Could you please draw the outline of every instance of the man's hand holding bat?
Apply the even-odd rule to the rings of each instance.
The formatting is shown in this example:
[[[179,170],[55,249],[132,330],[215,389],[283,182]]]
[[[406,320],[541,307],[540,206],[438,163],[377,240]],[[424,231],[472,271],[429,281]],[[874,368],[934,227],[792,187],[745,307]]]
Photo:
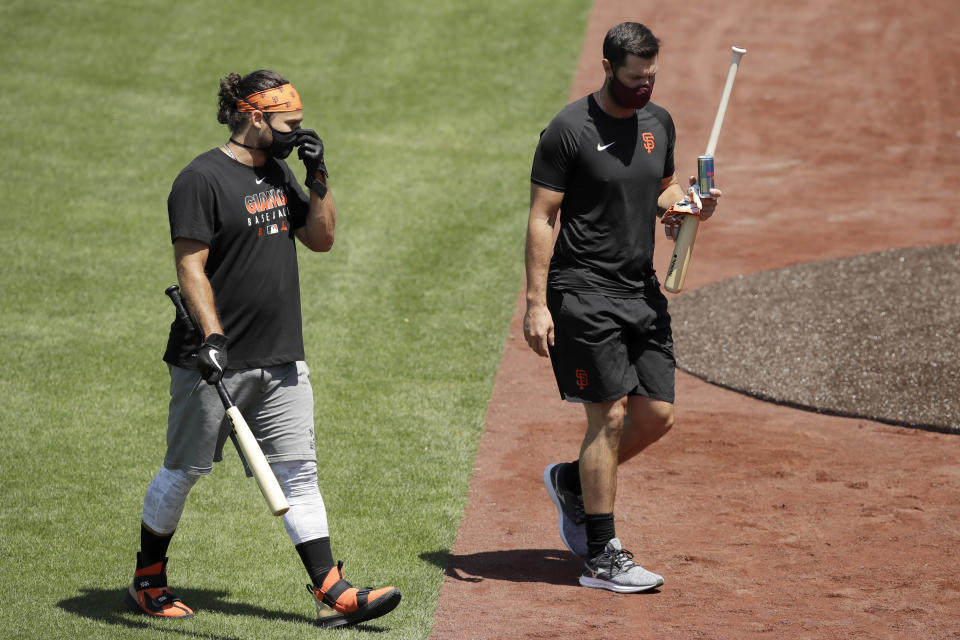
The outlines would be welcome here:
[[[697,180],[696,176],[690,176],[690,189],[683,197],[672,204],[662,215],[661,222],[664,226],[665,235],[676,242],[684,215],[695,215],[702,221],[709,219],[714,213],[718,203],[717,201],[722,194],[721,189],[711,188],[708,196],[700,194],[697,185]],[[672,195],[665,191],[664,195]]]

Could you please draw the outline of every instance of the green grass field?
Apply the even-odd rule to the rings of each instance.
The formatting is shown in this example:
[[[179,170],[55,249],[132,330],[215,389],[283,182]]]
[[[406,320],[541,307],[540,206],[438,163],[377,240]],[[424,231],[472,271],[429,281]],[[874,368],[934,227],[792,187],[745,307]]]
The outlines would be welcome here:
[[[426,638],[445,568],[437,564],[451,546],[464,507],[468,478],[516,292],[522,281],[522,249],[531,156],[540,130],[565,101],[590,3],[583,0],[504,0],[482,4],[437,0],[264,3],[4,0],[0,5],[0,58],[8,78],[0,98],[6,152],[0,159],[1,182],[11,198],[3,211],[0,323],[3,446],[0,450],[0,637],[7,638],[278,638],[316,637],[304,573],[279,520],[268,515],[254,483],[245,479],[234,452],[194,489],[171,549],[170,582],[200,614],[189,622],[165,624],[127,612],[120,596],[132,573],[143,493],[163,458],[168,377],[160,358],[173,312],[162,290],[175,281],[166,215],[166,197],[175,174],[194,156],[225,141],[227,132],[215,119],[217,81],[229,72],[273,67],[291,79],[305,99],[305,124],[322,134],[340,215],[336,247],[329,255],[300,254],[305,340],[315,393],[320,482],[330,516],[335,554],[354,583],[399,585],[405,600],[392,615],[337,637]]]

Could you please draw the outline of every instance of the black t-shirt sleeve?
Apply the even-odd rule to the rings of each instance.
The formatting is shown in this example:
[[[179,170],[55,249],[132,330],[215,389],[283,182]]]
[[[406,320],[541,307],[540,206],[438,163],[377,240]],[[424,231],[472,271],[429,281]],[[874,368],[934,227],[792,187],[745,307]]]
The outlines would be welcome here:
[[[304,226],[309,212],[309,206],[310,200],[308,195],[306,195],[292,171],[286,163],[282,161],[277,162],[282,168],[284,174],[287,187],[287,191],[290,195],[288,204],[290,213],[290,224],[292,231]]]
[[[669,113],[665,109],[660,109],[656,115],[663,125],[666,131],[668,140],[667,154],[664,163],[663,179],[672,177],[675,173],[674,152],[676,137],[675,125]]]
[[[577,157],[579,131],[572,130],[558,115],[541,134],[540,140],[535,152],[531,177],[532,182],[555,191],[564,192],[568,185],[569,178]]]
[[[181,238],[196,240],[211,245],[216,230],[215,209],[215,194],[205,177],[197,172],[186,170],[178,175],[174,182],[168,200],[168,213],[170,225],[171,241]]]

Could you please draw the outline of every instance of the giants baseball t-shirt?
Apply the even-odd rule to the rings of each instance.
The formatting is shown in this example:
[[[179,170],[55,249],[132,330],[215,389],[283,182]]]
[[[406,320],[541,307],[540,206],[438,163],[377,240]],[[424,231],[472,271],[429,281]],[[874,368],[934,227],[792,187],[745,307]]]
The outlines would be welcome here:
[[[304,225],[309,209],[309,200],[285,163],[271,158],[261,167],[249,167],[226,155],[218,147],[195,158],[175,179],[168,201],[168,211],[172,241],[181,238],[200,241],[210,248],[205,270],[213,289],[216,308],[229,341],[228,368],[237,369],[272,366],[304,359],[298,268],[294,230]],[[198,341],[188,340],[182,323],[173,321],[164,360],[176,366],[195,368]]]
[[[567,105],[550,123],[543,133],[535,153],[531,178],[533,183],[564,194],[561,206],[559,234],[550,265],[548,286],[556,290],[599,293],[627,297],[641,295],[654,275],[652,260],[661,180],[674,175],[675,128],[669,112],[651,102],[628,118],[616,118],[603,111],[592,94]]]

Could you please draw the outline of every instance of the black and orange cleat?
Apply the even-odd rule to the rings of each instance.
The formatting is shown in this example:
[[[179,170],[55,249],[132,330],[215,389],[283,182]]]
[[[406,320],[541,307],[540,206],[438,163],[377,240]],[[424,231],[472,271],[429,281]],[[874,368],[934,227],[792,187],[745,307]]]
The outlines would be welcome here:
[[[308,584],[307,589],[315,599],[317,611],[317,623],[323,627],[335,627],[367,621],[387,614],[399,604],[401,597],[399,589],[391,586],[378,589],[367,587],[359,590],[343,579],[342,561],[330,570],[321,587],[316,587]]]
[[[194,617],[194,612],[167,588],[166,572],[167,558],[148,566],[143,566],[143,559],[138,551],[137,558],[137,567],[133,581],[126,592],[126,601],[135,610],[153,617],[167,619],[185,619]]]

